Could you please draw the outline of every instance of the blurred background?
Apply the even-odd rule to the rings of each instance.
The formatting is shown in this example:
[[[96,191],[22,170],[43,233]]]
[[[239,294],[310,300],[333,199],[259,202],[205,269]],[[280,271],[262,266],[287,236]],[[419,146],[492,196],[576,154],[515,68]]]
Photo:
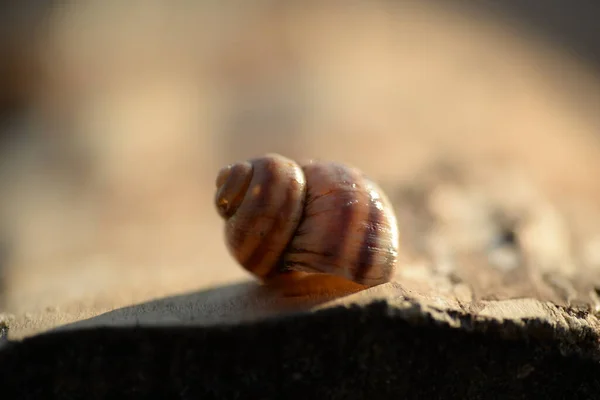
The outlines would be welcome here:
[[[494,179],[494,192],[507,204],[516,198],[560,209],[555,225],[543,225],[542,235],[575,214],[579,231],[587,235],[586,265],[598,267],[600,172],[600,4],[593,1],[432,1],[180,1],[40,0],[3,3],[0,16],[0,311],[17,315],[59,310],[74,318],[90,309],[102,311],[163,296],[227,284],[248,277],[230,258],[221,237],[223,226],[212,204],[217,169],[228,163],[274,151],[293,158],[323,158],[353,163],[378,180],[395,200],[433,169],[449,171],[444,165],[459,165],[466,171],[511,171],[511,178]],[[405,255],[418,254],[419,228],[414,213],[398,206]],[[456,198],[446,196],[442,208],[456,210]]]

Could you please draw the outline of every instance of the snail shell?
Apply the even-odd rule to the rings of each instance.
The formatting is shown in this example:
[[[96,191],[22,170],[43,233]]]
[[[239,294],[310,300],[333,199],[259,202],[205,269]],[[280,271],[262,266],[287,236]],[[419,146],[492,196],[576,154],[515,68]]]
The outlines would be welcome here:
[[[397,260],[399,244],[397,220],[390,202],[379,186],[354,167],[334,162],[312,161],[300,164],[278,154],[268,154],[262,157],[228,165],[220,170],[216,182],[215,206],[225,222],[225,236],[228,249],[239,264],[261,280],[266,281],[288,271],[332,274],[366,286],[377,285],[391,280]]]

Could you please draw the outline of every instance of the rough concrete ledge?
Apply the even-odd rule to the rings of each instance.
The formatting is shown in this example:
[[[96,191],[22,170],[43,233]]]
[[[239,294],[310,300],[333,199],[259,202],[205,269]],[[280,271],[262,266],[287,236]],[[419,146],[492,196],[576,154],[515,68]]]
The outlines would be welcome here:
[[[456,312],[446,313],[446,320],[410,307],[397,307],[383,301],[376,301],[368,304],[343,306],[231,326],[189,327],[102,327],[52,332],[9,343],[0,352],[0,385],[4,399],[90,399],[114,396],[119,398],[236,399],[312,398],[335,399],[500,399],[588,399],[600,397],[600,364],[596,355],[598,337],[592,330],[575,328],[566,336],[542,319],[518,323],[488,318],[470,320]],[[470,323],[471,329],[460,329],[466,325]]]

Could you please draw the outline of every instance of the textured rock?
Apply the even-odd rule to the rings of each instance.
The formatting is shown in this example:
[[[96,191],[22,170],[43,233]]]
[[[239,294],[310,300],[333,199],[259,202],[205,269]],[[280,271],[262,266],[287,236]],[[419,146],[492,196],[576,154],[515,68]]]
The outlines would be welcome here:
[[[587,330],[585,318],[563,314],[564,321],[580,326],[570,332],[580,332],[569,340],[555,337],[560,330],[542,318],[521,319],[526,329],[510,321],[469,319],[464,314],[430,310],[416,303],[394,306],[377,302],[367,306],[336,307],[309,314],[296,314],[252,324],[206,327],[153,327],[105,328],[44,334],[7,346],[0,354],[0,381],[5,398],[102,398],[113,395],[130,398],[281,398],[298,399],[314,396],[331,399],[390,398],[423,399],[491,399],[500,398],[589,399],[600,395],[600,363],[573,349],[586,349],[585,354],[595,354],[597,337]],[[503,306],[520,308],[524,315],[546,315],[557,310],[525,303],[518,305],[508,302]],[[486,309],[493,313],[503,307],[492,306]]]

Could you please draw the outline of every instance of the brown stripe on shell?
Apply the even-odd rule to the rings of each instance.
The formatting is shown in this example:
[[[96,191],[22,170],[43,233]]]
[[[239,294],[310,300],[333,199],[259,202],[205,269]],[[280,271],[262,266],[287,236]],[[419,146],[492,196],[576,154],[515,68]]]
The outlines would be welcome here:
[[[239,263],[246,266],[246,260],[260,241],[255,232],[259,222],[262,217],[261,204],[264,204],[271,191],[277,183],[271,170],[253,162],[254,174],[242,203],[239,208],[239,213],[234,214],[228,221],[227,233],[229,234],[228,242],[230,249],[234,254]],[[257,187],[260,189],[257,197],[255,191]]]
[[[332,259],[331,264],[340,268],[346,268],[339,263],[344,259],[344,253],[346,242],[349,237],[349,231],[356,222],[357,218],[360,218],[360,203],[360,193],[354,185],[360,178],[359,174],[353,169],[333,163],[331,169],[336,168],[342,180],[344,190],[340,190],[337,194],[334,194],[336,206],[339,211],[338,217],[340,221],[332,221],[330,226],[331,230],[327,228],[327,233],[323,238],[323,243],[324,249],[330,249]]]
[[[365,178],[367,191],[370,197],[369,205],[370,209],[363,240],[357,260],[354,280],[365,285],[373,285],[383,283],[390,280],[397,258],[398,244],[398,230],[397,221],[391,204],[382,189],[369,179]]]
[[[286,252],[286,258],[285,263],[287,268],[309,272],[319,272],[328,273],[350,278],[349,271],[347,247],[351,247],[355,236],[352,232],[357,223],[366,216],[362,210],[364,203],[359,171],[337,163],[313,163],[303,167],[309,184],[303,219],[293,240]]]
[[[359,254],[356,262],[354,274],[354,280],[362,284],[372,268],[376,268],[373,263],[376,256],[376,253],[379,249],[379,235],[383,233],[379,229],[379,225],[381,224],[383,215],[374,202],[372,200],[369,204],[369,213],[364,234],[362,243],[359,248]]]
[[[274,266],[292,236],[300,217],[305,186],[305,182],[301,169],[290,160],[281,156],[271,155],[250,161],[254,167],[254,175],[243,201],[240,206],[237,213],[230,218],[227,229],[229,249],[234,255],[239,263],[252,273],[260,277],[266,276]]]
[[[274,220],[270,230],[265,233],[259,245],[245,263],[252,268],[255,274],[267,278],[277,272],[279,266],[278,262],[282,254],[290,239],[284,239],[286,236],[292,236],[300,220],[303,198],[299,198],[299,193],[300,187],[293,180],[289,182],[284,200]]]
[[[368,226],[366,222],[369,218],[370,206],[372,200],[367,181],[361,172],[357,170],[357,176],[356,180],[358,200],[354,207],[353,220],[349,230],[345,234],[349,237],[346,241],[346,245],[340,258],[338,268],[343,271],[346,278],[353,280],[355,279],[354,272],[356,268],[356,262],[359,257]]]

